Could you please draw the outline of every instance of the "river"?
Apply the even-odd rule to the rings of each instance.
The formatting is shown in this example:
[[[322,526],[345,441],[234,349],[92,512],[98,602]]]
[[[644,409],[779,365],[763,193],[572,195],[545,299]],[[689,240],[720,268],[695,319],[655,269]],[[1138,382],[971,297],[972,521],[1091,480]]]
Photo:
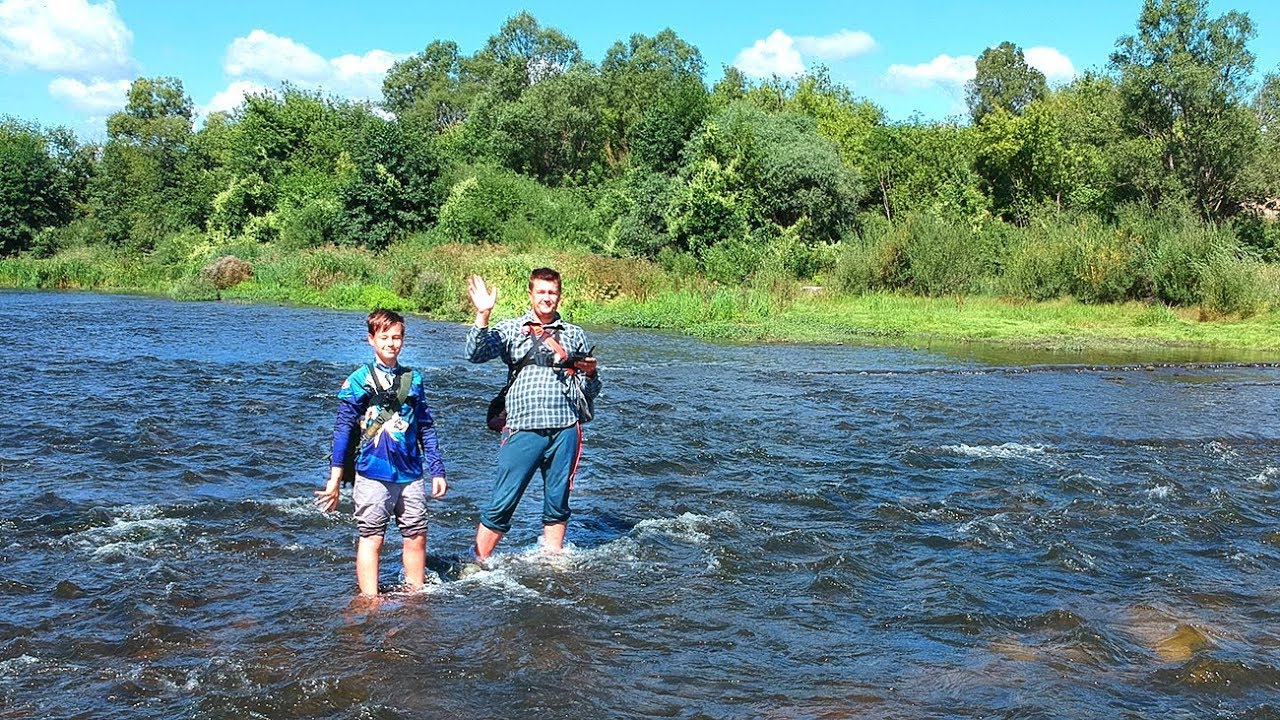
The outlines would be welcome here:
[[[9,402],[0,422],[0,599],[0,718],[1280,718],[1280,369],[1262,363],[1112,363],[1079,355],[1028,360],[1010,355],[877,347],[719,344],[665,334],[591,327],[606,384],[577,481],[566,555],[556,561],[538,552],[540,490],[531,488],[491,571],[457,580],[492,473],[496,439],[483,425],[484,405],[504,380],[501,366],[463,361],[464,326],[411,318],[402,362],[425,371],[449,472],[450,493],[431,507],[426,591],[399,592],[398,533],[390,530],[381,568],[388,599],[375,609],[355,604],[349,492],[338,513],[322,515],[311,502],[325,475],[336,388],[355,365],[369,360],[361,313],[88,294],[0,292],[0,362],[8,371]]]

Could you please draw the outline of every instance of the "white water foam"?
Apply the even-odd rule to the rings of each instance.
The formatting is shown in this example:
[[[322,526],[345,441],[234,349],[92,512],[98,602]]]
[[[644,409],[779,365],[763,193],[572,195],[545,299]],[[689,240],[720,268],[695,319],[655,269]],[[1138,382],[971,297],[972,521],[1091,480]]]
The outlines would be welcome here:
[[[78,549],[90,551],[96,560],[134,557],[144,555],[157,546],[169,542],[184,532],[187,526],[186,521],[176,518],[151,517],[136,519],[124,519],[117,516],[111,525],[91,528],[69,536],[63,541]]]
[[[998,445],[984,445],[972,446],[965,444],[941,446],[940,450],[962,456],[986,459],[1028,459],[1044,455],[1047,451],[1046,447],[1038,445],[1025,445],[1018,443],[1005,443]]]
[[[1280,467],[1272,466],[1268,466],[1255,476],[1249,479],[1254,482],[1265,486],[1274,487],[1280,479]]]
[[[738,515],[730,510],[711,516],[687,512],[672,518],[648,519],[641,521],[634,526],[633,534],[639,537],[651,532],[700,545],[708,543],[713,536],[726,529],[735,530],[741,528],[741,521]]]
[[[1172,486],[1166,485],[1157,485],[1157,486],[1150,488],[1145,491],[1149,498],[1162,500],[1168,498],[1173,489]]]

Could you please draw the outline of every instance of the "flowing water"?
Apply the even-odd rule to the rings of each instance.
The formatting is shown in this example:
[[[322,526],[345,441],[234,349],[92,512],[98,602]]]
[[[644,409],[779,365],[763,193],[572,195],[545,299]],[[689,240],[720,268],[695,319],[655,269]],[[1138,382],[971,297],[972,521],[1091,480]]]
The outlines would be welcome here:
[[[325,474],[336,388],[368,356],[361,314],[278,307],[175,303],[148,298],[0,292],[0,361],[10,377],[0,429],[0,718],[1280,718],[1280,369],[1264,363],[1135,364],[1080,357],[1034,358],[886,348],[727,345],[638,331],[592,329],[606,382],[576,487],[567,554],[555,561],[537,551],[540,490],[531,489],[491,571],[457,580],[492,473],[496,437],[483,428],[483,407],[504,380],[502,367],[462,361],[464,326],[410,319],[404,361],[427,374],[450,476],[449,496],[433,503],[427,564],[442,579],[418,594],[399,592],[398,536],[390,530],[381,568],[388,599],[375,609],[354,602],[353,533],[348,494],[339,513],[321,515],[311,501]]]

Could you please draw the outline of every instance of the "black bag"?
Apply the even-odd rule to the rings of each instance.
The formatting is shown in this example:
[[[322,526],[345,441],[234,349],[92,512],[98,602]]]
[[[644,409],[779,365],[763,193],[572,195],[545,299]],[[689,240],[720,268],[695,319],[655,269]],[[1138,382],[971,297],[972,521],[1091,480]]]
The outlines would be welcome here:
[[[501,433],[506,426],[507,415],[506,410],[506,396],[521,369],[527,365],[532,364],[532,357],[539,343],[535,342],[520,361],[510,367],[507,382],[499,393],[489,403],[486,415],[486,425],[491,431]]]
[[[491,431],[497,432],[501,432],[506,425],[507,414],[506,411],[506,394],[510,387],[509,383],[490,402],[487,409],[486,424]]]

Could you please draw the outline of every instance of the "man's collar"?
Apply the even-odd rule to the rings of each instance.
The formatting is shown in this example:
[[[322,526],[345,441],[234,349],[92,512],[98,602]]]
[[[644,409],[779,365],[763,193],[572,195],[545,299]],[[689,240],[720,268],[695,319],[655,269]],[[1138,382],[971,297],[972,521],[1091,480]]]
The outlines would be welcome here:
[[[562,320],[561,315],[557,312],[554,316],[552,321],[548,323],[542,323],[531,308],[520,320],[522,325],[541,325],[545,327],[550,326],[558,326],[562,324]]]

